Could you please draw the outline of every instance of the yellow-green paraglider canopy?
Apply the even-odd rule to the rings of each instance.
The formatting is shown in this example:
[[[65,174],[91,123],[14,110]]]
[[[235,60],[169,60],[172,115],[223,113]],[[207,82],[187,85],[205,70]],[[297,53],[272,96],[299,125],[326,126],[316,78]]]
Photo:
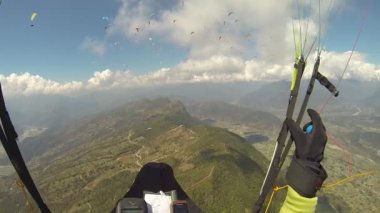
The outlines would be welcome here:
[[[35,12],[34,11],[31,15],[30,20],[33,21],[34,21],[38,14]]]

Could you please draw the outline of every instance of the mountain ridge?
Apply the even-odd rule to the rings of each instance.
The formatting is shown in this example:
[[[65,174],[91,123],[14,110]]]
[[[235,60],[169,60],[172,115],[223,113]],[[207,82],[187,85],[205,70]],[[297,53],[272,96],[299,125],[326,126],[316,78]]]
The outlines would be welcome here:
[[[91,208],[104,212],[111,210],[118,198],[123,196],[132,182],[138,170],[145,163],[154,161],[167,163],[172,166],[178,180],[190,197],[206,212],[236,211],[240,212],[252,207],[252,203],[259,192],[268,162],[258,151],[245,142],[244,138],[220,128],[207,126],[189,115],[184,105],[180,102],[167,99],[157,99],[155,100],[146,100],[121,107],[77,121],[75,125],[69,125],[53,134],[47,134],[39,138],[40,149],[31,159],[29,163],[32,175],[44,198],[53,211],[85,211]],[[24,153],[27,146],[36,147],[31,140],[22,144]],[[52,140],[56,140],[46,149],[41,148],[43,144]],[[18,200],[16,195],[11,193],[8,200]],[[12,207],[6,208],[11,213]],[[0,206],[5,204],[3,199]]]

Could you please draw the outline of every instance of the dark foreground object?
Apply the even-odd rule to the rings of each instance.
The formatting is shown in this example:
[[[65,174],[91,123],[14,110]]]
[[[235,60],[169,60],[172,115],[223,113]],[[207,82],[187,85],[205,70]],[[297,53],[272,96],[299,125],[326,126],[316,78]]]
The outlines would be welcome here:
[[[160,191],[167,192],[174,190],[176,190],[178,200],[186,200],[189,205],[189,209],[190,213],[195,213],[202,212],[192,201],[186,193],[178,183],[174,176],[174,173],[172,169],[169,165],[164,163],[159,163],[151,162],[144,165],[139,172],[136,177],[134,182],[127,193],[124,196],[124,198],[144,198],[144,191],[148,191],[156,193]],[[111,212],[115,212],[114,208]]]

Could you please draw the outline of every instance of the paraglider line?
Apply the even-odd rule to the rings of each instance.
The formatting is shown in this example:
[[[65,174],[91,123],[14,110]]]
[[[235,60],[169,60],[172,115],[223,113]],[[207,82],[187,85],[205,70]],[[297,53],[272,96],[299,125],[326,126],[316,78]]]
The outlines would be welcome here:
[[[317,38],[315,38],[310,49],[307,54],[305,58],[305,60],[306,62],[308,58],[316,42]],[[320,56],[320,52],[318,55]]]
[[[306,23],[306,29],[304,41],[303,47],[305,48],[306,46],[308,34],[308,30],[309,26],[310,17],[309,15]],[[309,2],[310,8],[311,6],[311,0]],[[311,47],[310,51],[308,52],[310,52],[313,47]]]
[[[299,30],[299,35],[300,45],[301,55],[303,55],[302,39],[302,33],[301,20],[300,9],[299,4],[299,0],[297,0],[297,6],[298,14]]]
[[[354,175],[349,176],[345,178],[335,182],[327,184],[325,184],[321,187],[324,189],[329,189],[340,185],[353,179],[360,178],[358,177],[370,176],[374,175],[374,171],[369,171],[371,172],[358,173]]]
[[[294,44],[295,49],[296,57],[298,57],[298,53],[297,48],[296,38],[295,33],[296,35],[295,30],[294,23],[294,19],[292,19],[293,36]]]
[[[329,134],[328,137],[333,144],[339,147],[345,159],[347,167],[347,171],[349,175],[350,174],[352,173],[352,164],[353,166],[352,160],[350,154],[347,150],[342,143],[338,142],[338,141],[333,135]]]
[[[22,192],[23,195],[26,203],[26,205],[28,208],[28,212],[34,212],[34,208],[33,204],[29,198],[25,189],[25,186],[19,177],[18,179],[17,177],[16,184],[21,192]]]
[[[367,3],[365,10],[364,10],[359,31],[357,34],[355,41],[344,69],[339,79],[338,80],[337,86],[338,88],[340,84],[348,67],[359,40],[368,16],[368,12],[371,0],[368,0]],[[322,113],[326,106],[332,98],[333,97],[332,93],[329,97],[320,108],[319,111],[320,115]]]
[[[318,37],[318,55],[322,54],[321,53],[321,22],[320,7],[321,7],[320,0],[319,0],[319,4],[318,15],[319,22]]]
[[[283,189],[288,187],[290,185],[284,185],[286,186],[278,187],[280,186],[275,186],[273,190],[269,200],[268,203],[266,210],[265,208],[265,213],[267,213],[272,202],[275,192],[276,192]]]
[[[374,175],[374,171],[369,171],[371,172],[364,172],[355,174],[342,179],[332,183],[326,184],[324,184],[321,188],[326,190],[340,185],[357,178],[362,177],[368,176],[372,176]],[[276,192],[286,188],[290,186],[288,185],[284,185],[286,186],[275,186],[272,191],[272,193],[269,200],[265,213],[267,213],[272,202],[274,195]]]

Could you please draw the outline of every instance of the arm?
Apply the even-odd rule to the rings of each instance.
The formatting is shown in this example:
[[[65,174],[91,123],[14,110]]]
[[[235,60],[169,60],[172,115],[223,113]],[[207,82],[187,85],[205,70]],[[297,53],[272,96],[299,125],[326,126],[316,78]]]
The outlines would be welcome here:
[[[304,197],[299,194],[290,186],[289,185],[286,198],[280,211],[280,213],[293,213],[297,212],[302,213],[314,213],[315,211],[318,199],[317,197],[310,198]]]
[[[323,181],[327,178],[327,173],[321,164],[325,147],[327,141],[326,130],[319,115],[316,111],[309,109],[308,112],[311,120],[302,130],[292,119],[287,119],[285,122],[291,134],[291,136],[295,143],[296,147],[295,153],[288,169],[286,176],[287,181],[289,186],[286,199],[280,212],[284,213],[303,212],[301,213],[315,212],[317,201],[316,193],[322,185]]]

